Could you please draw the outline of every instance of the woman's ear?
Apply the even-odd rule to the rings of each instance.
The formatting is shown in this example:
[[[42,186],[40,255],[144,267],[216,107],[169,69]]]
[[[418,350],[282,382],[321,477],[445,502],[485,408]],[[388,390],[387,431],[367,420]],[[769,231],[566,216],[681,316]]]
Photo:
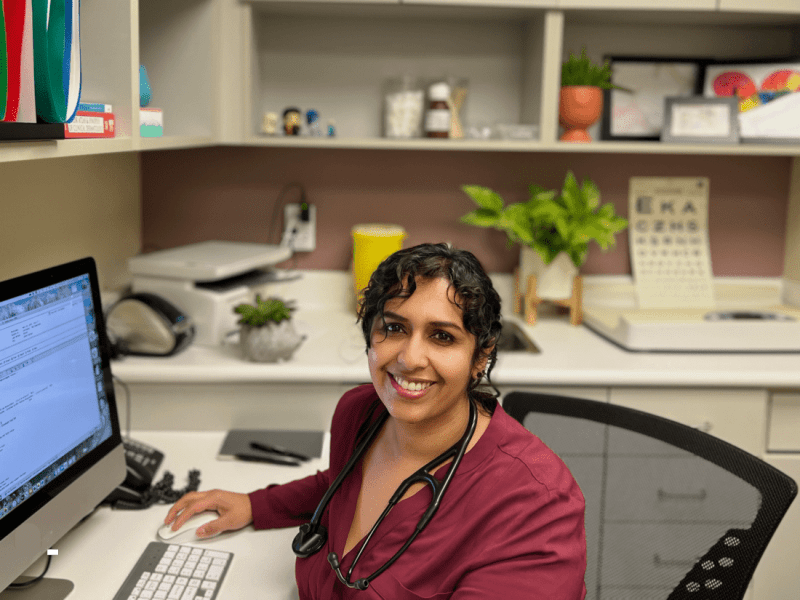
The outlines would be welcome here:
[[[473,379],[477,378],[478,373],[485,373],[488,362],[490,357],[494,350],[495,346],[494,344],[487,349],[482,349],[476,361],[476,364],[474,365],[472,375]]]

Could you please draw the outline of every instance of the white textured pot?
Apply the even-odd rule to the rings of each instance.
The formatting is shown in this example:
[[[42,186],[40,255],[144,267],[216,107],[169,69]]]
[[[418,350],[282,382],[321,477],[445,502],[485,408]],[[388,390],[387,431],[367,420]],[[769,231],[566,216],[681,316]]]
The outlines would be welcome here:
[[[526,290],[527,282],[530,275],[536,276],[537,280],[536,294],[539,298],[551,300],[559,300],[568,298],[572,296],[573,280],[578,273],[578,269],[566,252],[560,252],[547,266],[537,251],[527,246],[521,246],[519,271],[520,283],[520,291],[524,294]]]
[[[290,320],[285,320],[279,323],[269,323],[260,327],[255,327],[248,325],[242,325],[240,331],[240,343],[244,356],[253,362],[276,362],[289,359],[304,340],[304,336],[299,336]]]

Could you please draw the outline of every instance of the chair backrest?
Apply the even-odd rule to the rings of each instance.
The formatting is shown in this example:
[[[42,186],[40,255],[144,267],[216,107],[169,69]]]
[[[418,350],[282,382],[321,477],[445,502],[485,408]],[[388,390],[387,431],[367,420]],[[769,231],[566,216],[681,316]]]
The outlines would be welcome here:
[[[586,501],[587,559],[587,600],[741,600],[766,546],[797,493],[797,483],[771,465],[737,447],[704,432],[658,416],[625,407],[590,400],[528,392],[510,392],[502,400],[504,410],[541,439],[564,460],[583,491]]]

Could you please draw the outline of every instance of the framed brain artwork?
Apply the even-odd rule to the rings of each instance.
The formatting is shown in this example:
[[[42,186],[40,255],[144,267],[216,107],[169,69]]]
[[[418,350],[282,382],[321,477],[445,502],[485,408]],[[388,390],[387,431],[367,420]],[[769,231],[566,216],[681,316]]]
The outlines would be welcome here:
[[[707,97],[732,97],[737,99],[740,113],[739,117],[742,141],[788,141],[795,144],[800,137],[800,58],[795,60],[713,64],[708,64],[705,69],[703,95]]]

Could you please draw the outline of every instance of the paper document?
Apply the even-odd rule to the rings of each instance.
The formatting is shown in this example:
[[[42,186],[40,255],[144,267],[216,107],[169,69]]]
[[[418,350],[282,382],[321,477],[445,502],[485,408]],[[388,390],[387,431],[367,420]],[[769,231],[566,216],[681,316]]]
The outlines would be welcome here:
[[[709,180],[705,178],[632,177],[629,188],[629,235],[631,260],[639,308],[669,308],[714,307],[713,286],[708,229]]]
[[[740,128],[740,133],[743,138],[787,138],[791,139],[800,138],[800,92],[795,92],[776,99],[766,104],[739,114]]]

